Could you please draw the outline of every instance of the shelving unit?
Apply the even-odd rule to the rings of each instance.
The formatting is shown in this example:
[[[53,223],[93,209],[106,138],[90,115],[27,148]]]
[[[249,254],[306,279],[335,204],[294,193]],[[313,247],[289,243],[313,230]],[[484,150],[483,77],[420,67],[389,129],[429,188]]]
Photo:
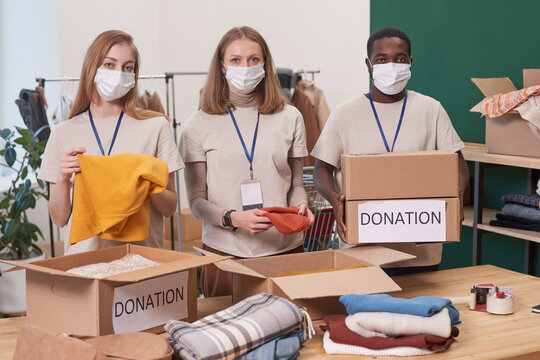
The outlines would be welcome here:
[[[473,265],[479,265],[481,262],[481,240],[483,232],[487,232],[496,233],[525,240],[524,265],[524,272],[528,274],[532,274],[532,249],[533,243],[540,243],[540,232],[515,229],[493,226],[489,225],[490,220],[495,219],[496,210],[483,208],[483,171],[486,166],[508,166],[526,168],[528,171],[528,193],[534,192],[536,184],[537,173],[540,168],[540,158],[527,157],[486,153],[485,144],[471,143],[465,143],[465,148],[461,150],[465,160],[474,162],[474,206],[465,208],[464,220],[463,225],[468,226],[473,228]]]

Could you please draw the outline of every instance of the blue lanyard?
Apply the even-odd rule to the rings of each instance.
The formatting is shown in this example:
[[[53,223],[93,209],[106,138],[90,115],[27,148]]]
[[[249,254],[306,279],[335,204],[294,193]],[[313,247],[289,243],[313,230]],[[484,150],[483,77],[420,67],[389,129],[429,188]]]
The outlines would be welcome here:
[[[407,100],[408,91],[406,91],[404,100],[398,125],[393,142],[391,150],[389,147],[385,136],[380,122],[375,108],[372,100],[371,93],[370,91],[369,95],[369,98],[372,109],[379,128],[382,138],[384,142],[387,152],[393,152],[394,146],[398,136],[402,122],[405,109]]]
[[[104,150],[101,141],[94,123],[90,108],[88,108],[88,112],[90,120],[91,125],[98,144],[102,154],[103,155],[105,156]],[[123,109],[118,119],[112,141],[108,152],[107,155],[110,155],[112,149],[116,139],[121,122],[122,119],[124,114]]]
[[[254,152],[258,131],[260,113],[258,112],[257,118],[257,122],[256,127],[254,133],[251,152],[251,155],[249,154],[246,146],[238,126],[232,111],[230,107],[228,105],[228,110],[240,140],[244,150],[246,156],[250,164],[250,176],[253,181],[253,167],[252,165],[254,157]]]

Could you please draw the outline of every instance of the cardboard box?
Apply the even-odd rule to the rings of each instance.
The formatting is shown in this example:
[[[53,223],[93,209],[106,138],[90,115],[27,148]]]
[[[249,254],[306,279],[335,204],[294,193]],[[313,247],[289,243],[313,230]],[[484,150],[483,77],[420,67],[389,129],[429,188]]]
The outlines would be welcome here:
[[[228,258],[220,256],[198,256],[167,250],[126,244],[119,246],[23,264],[7,261],[2,261],[26,270],[27,310],[27,323],[55,332],[86,336],[94,336],[125,332],[140,331],[162,332],[164,323],[170,319],[196,320],[197,314],[196,267]],[[99,280],[67,273],[66,270],[75,267],[118,259],[129,253],[138,254],[148,259],[163,263],[153,267],[112,276]]]
[[[203,222],[192,215],[189,208],[181,208],[182,240],[183,246],[181,251],[188,252],[193,252],[195,247],[202,247],[202,236]],[[169,249],[171,248],[170,241],[171,243],[171,234],[170,218],[165,218],[164,225],[165,223],[164,240],[164,248]],[[174,223],[174,240],[176,241],[175,246],[177,245],[178,233],[178,227],[177,214],[173,215]]]
[[[398,242],[404,241],[406,236],[413,235],[407,242],[436,242],[441,241],[429,237],[422,227],[430,226],[430,220],[441,220],[440,216],[436,217],[430,216],[431,212],[415,212],[414,214],[404,213],[399,213],[403,216],[402,221],[398,221],[395,212],[386,217],[383,214],[375,219],[370,219],[368,215],[363,219],[359,219],[359,204],[368,203],[365,201],[347,200],[345,206],[345,212],[347,229],[346,236],[347,236],[346,243],[353,245],[367,243]],[[459,198],[452,198],[435,198],[431,200],[442,200],[446,202],[445,211],[446,215],[445,220],[446,233],[444,242],[459,242],[460,238],[460,203]],[[396,241],[382,241],[381,238],[371,237],[364,239],[359,239],[359,228],[364,222],[366,226],[374,223],[379,226],[371,226],[375,229],[382,227],[385,232],[389,230],[397,235]],[[416,238],[406,226],[413,227],[423,235],[427,238]],[[382,200],[383,202],[394,201],[396,200]],[[409,226],[404,223],[413,223]],[[425,220],[427,225],[422,225]],[[403,199],[396,201],[405,201]],[[379,232],[379,236],[383,235]]]
[[[524,156],[540,157],[540,141],[533,133],[528,125],[528,121],[522,119],[517,111],[512,111],[496,118],[486,118],[486,152],[491,153]],[[476,85],[485,97],[489,97],[497,94],[511,92],[517,90],[516,86],[512,82],[507,76],[503,78],[471,78],[472,82]],[[540,85],[540,69],[523,69],[523,87],[529,87],[535,85]],[[473,112],[480,112],[480,102],[469,111]]]
[[[378,265],[382,265],[415,258],[415,256],[394,250],[378,246],[364,246],[339,250],[331,250],[248,259],[232,260],[226,260],[215,264],[222,270],[233,272],[233,303],[260,292],[265,292],[277,295],[293,301],[298,307],[305,307],[313,320],[320,319],[326,315],[341,313],[345,313],[345,307],[338,301],[339,296],[350,293],[364,294],[383,293],[402,290]],[[357,264],[367,265],[362,268],[280,277],[276,276],[280,273],[290,271],[312,271],[321,269],[332,268],[338,269]]]
[[[341,155],[343,193],[347,200],[389,199],[412,198],[455,197],[459,196],[459,182],[458,157],[456,153],[441,151],[421,151],[417,152],[388,153],[369,155]]]

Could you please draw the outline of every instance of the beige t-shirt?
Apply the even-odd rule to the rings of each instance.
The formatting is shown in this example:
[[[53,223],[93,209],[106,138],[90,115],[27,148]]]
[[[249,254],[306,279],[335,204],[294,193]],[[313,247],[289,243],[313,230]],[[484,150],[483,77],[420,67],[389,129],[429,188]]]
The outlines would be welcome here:
[[[381,135],[368,98],[362,95],[337,107],[331,114],[311,154],[312,156],[329,164],[336,168],[335,176],[337,189],[341,192],[341,154],[366,154],[383,153],[387,151]],[[450,118],[440,103],[432,98],[409,90],[406,106],[400,130],[394,148],[394,152],[401,152],[431,150],[444,150],[456,152],[462,149],[464,145],[452,125]],[[401,243],[399,244],[386,244],[386,246],[417,256],[416,259],[395,264],[392,266],[423,266],[439,264],[441,260],[442,244],[427,244]],[[394,103],[374,103],[388,146],[392,147],[404,100]]]
[[[198,110],[185,122],[179,146],[184,162],[206,162],[207,170],[207,187],[208,201],[224,209],[242,210],[240,184],[250,178],[249,163],[229,114],[211,115]],[[253,161],[253,169],[254,177],[261,181],[263,203],[264,207],[277,206],[288,207],[288,194],[291,188],[291,171],[288,161],[289,157],[296,158],[306,156],[305,131],[302,116],[296,108],[288,105],[280,112],[275,114],[261,114]],[[273,227],[254,236],[241,229],[233,233],[230,229],[204,222],[203,231],[203,243],[215,249],[240,257],[258,257],[285,252],[301,245],[303,238],[302,233],[287,235],[281,234]],[[248,151],[250,154],[257,118],[257,108],[236,108],[234,115]]]
[[[151,155],[166,162],[170,173],[180,170],[184,165],[173,139],[169,123],[163,116],[144,120],[137,120],[124,113],[111,154],[132,153]],[[43,180],[53,183],[56,183],[60,170],[60,159],[63,153],[73,147],[85,147],[88,155],[102,155],[89,120],[88,113],[84,112],[54,127],[52,131],[46,147],[38,177]],[[66,254],[78,253],[123,244],[120,242],[102,239],[96,236],[73,245],[69,245],[69,235],[71,224],[71,215],[68,224],[61,229],[61,237],[64,241]],[[163,217],[151,204],[150,216],[149,238],[133,244],[157,247],[163,247]],[[93,119],[106,154],[109,150],[118,118],[99,119]]]

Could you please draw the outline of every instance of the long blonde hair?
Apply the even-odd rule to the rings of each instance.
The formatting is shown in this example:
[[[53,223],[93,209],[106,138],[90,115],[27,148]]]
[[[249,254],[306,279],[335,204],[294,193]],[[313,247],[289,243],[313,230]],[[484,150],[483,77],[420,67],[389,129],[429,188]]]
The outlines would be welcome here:
[[[234,41],[244,38],[254,41],[260,45],[263,53],[265,76],[255,89],[256,94],[259,106],[259,112],[263,114],[270,114],[278,112],[283,109],[287,102],[281,91],[278,77],[275,71],[272,57],[267,44],[261,34],[251,27],[244,26],[232,28],[221,39],[214,53],[210,66],[205,86],[202,91],[200,105],[201,110],[209,114],[220,114],[227,113],[227,106],[234,107],[229,100],[229,89],[227,81],[222,71],[222,63],[226,48]]]
[[[71,109],[69,119],[88,110],[94,91],[94,80],[97,70],[101,65],[112,46],[119,44],[124,44],[131,48],[135,61],[134,71],[135,73],[135,85],[122,99],[124,107],[124,112],[135,119],[142,120],[165,115],[157,112],[139,108],[137,105],[138,89],[137,82],[139,74],[140,64],[140,58],[139,53],[133,41],[132,36],[120,30],[110,30],[102,33],[97,36],[88,49],[85,56],[81,72],[79,85],[76,97]]]

